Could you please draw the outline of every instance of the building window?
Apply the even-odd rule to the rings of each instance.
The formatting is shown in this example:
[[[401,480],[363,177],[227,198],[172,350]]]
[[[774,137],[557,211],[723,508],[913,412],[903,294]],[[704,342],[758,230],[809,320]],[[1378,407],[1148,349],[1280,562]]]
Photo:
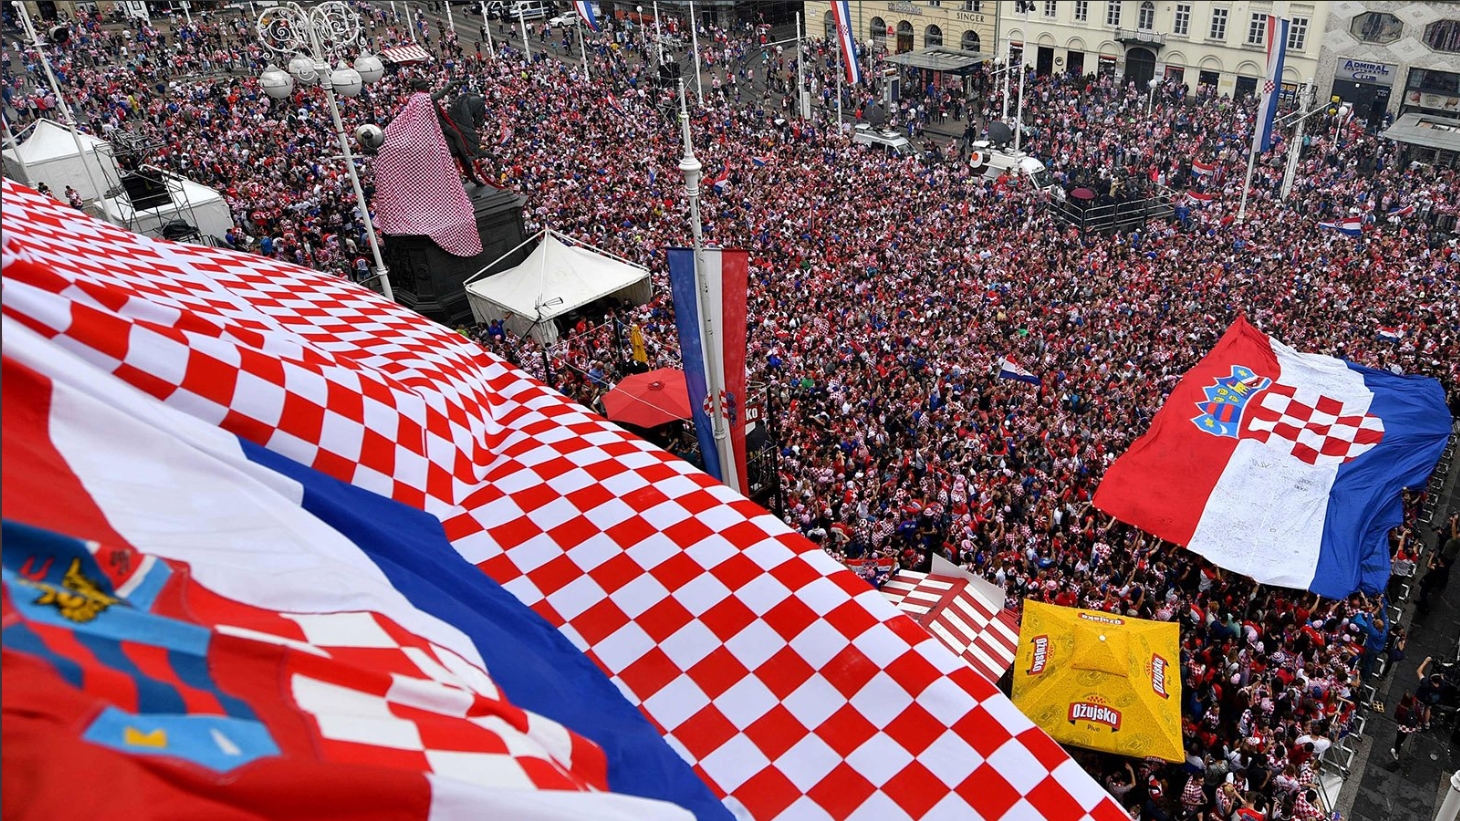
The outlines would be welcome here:
[[[1350,30],[1351,34],[1363,42],[1387,44],[1397,41],[1402,35],[1403,24],[1398,18],[1391,14],[1379,12],[1367,12],[1356,16],[1351,23]]]
[[[824,15],[824,26],[825,38],[830,41],[836,39],[837,35],[835,20],[832,11],[827,11]]]
[[[1048,1],[1044,3],[1044,9],[1043,13],[1046,18],[1055,18],[1057,15],[1057,2]]]
[[[1426,27],[1423,38],[1426,45],[1437,51],[1448,52],[1460,52],[1460,20],[1450,19],[1435,21]]]
[[[1192,6],[1189,4],[1176,4],[1173,21],[1172,35],[1180,36],[1188,36],[1189,32]]]
[[[978,0],[965,0],[962,4],[962,10],[969,12],[981,12],[981,2]]]
[[[1138,22],[1138,29],[1144,31],[1150,31],[1154,30],[1155,9],[1154,3],[1149,0],[1145,0],[1139,7]]]
[[[1266,44],[1266,31],[1268,20],[1268,15],[1264,13],[1252,13],[1246,42],[1249,45],[1262,46]]]
[[[933,8],[937,8],[941,7],[942,0],[928,0],[928,5]]]
[[[965,51],[974,52],[980,52],[981,44],[980,38],[977,32],[970,30],[966,30],[962,35],[960,43],[960,48]]]
[[[1074,6],[1073,19],[1077,22],[1088,22],[1089,3],[1088,0],[1076,0]]]
[[[1107,5],[1107,11],[1105,24],[1108,26],[1117,27],[1120,25],[1121,17],[1121,2],[1118,0],[1111,0]]]
[[[925,30],[925,48],[937,47],[943,45],[943,35],[940,27],[933,25],[929,25]]]
[[[1306,38],[1309,19],[1302,17],[1293,17],[1290,22],[1289,33],[1287,47],[1288,51],[1302,52],[1306,46]]]
[[[1209,39],[1216,40],[1225,40],[1229,11],[1226,9],[1217,8],[1212,10],[1212,16],[1209,34]]]
[[[870,35],[872,40],[878,45],[885,46],[885,42],[887,35],[887,27],[884,19],[879,17],[875,17],[871,19],[870,28]]]

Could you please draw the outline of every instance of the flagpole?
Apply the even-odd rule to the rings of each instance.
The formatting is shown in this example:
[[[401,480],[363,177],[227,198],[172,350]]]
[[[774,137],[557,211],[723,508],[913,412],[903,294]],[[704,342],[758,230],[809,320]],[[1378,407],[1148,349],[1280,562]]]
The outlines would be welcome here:
[[[486,34],[486,39],[488,46],[488,53],[495,62],[497,58],[491,32],[491,27],[492,21],[490,17],[487,17],[484,11],[484,18],[482,27]]]
[[[585,83],[590,77],[583,30],[585,24],[581,19],[576,27],[577,28],[580,50],[582,53],[582,60]]]
[[[679,81],[680,113],[684,154],[678,166],[685,179],[684,191],[689,205],[694,257],[696,296],[701,322],[702,354],[705,358],[705,371],[713,438],[721,465],[721,481],[728,486],[737,487],[735,459],[725,420],[722,376],[718,369],[709,365],[716,343],[714,320],[707,309],[712,302],[708,280],[705,275],[704,248],[699,203],[700,191],[699,187],[703,166],[694,154],[693,150],[685,84],[682,77]]]
[[[801,13],[797,11],[796,16],[797,46],[797,55],[796,60],[797,70],[796,105],[797,111],[803,121],[808,118],[807,102],[804,71],[805,49],[803,39],[802,18]]]
[[[1292,146],[1290,146],[1289,156],[1280,193],[1281,199],[1286,200],[1291,192],[1300,158],[1304,127],[1308,114],[1307,110],[1309,103],[1309,83],[1305,81],[1300,87],[1299,108],[1300,115],[1295,127]]]
[[[405,17],[407,26],[411,37],[412,43],[418,43],[417,33],[411,17],[409,1],[402,4],[405,6]]]
[[[524,49],[529,62],[531,61],[532,57],[524,15],[519,15],[519,21],[524,43]]]
[[[695,71],[697,94],[699,105],[703,107],[704,103],[700,64],[700,53],[698,45],[697,27],[694,4],[693,0],[689,1],[690,24],[692,37],[692,46],[694,50]]]
[[[451,9],[451,2],[446,2],[446,8],[448,20],[448,28],[455,34],[454,19]]]
[[[657,0],[654,0],[653,4],[654,22],[658,63],[662,67],[664,63],[663,45],[663,41],[659,16]]]

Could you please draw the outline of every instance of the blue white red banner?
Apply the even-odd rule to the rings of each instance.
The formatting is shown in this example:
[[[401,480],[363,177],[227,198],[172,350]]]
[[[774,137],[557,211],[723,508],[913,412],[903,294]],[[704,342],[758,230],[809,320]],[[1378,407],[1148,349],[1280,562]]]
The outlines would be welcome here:
[[[694,249],[670,248],[667,253],[677,328],[698,441],[706,471],[729,486],[748,494],[745,422],[741,411],[746,401],[746,371],[745,367],[748,277],[748,251],[710,248],[703,251],[701,273],[707,285],[703,291],[697,286]],[[717,413],[727,429],[727,438],[716,440],[712,420]],[[715,343],[707,343],[706,318]],[[710,384],[720,385],[717,396],[711,396]]]
[[[844,66],[844,77],[847,82],[854,85],[860,83],[862,78],[849,4],[848,0],[833,0],[830,5],[834,21],[839,50]]]
[[[1238,319],[1206,358],[1183,377],[1145,434],[1110,467],[1095,495],[1094,506],[1172,543],[1186,546],[1220,566],[1268,584],[1309,590],[1331,598],[1343,598],[1358,588],[1371,593],[1385,589],[1389,574],[1388,530],[1402,522],[1401,489],[1426,483],[1448,439],[1451,421],[1440,384],[1433,379],[1365,368],[1336,358],[1298,352]]]
[[[575,0],[573,4],[577,13],[580,17],[589,27],[592,31],[597,32],[601,30],[594,7],[595,3],[588,0]]]
[[[1359,237],[1362,233],[1362,218],[1357,216],[1344,218],[1335,222],[1318,222],[1319,229],[1334,230],[1349,237]]]
[[[1281,94],[1283,69],[1287,47],[1290,21],[1269,14],[1267,25],[1267,62],[1254,129],[1252,151],[1256,153],[1270,151],[1278,104]]]

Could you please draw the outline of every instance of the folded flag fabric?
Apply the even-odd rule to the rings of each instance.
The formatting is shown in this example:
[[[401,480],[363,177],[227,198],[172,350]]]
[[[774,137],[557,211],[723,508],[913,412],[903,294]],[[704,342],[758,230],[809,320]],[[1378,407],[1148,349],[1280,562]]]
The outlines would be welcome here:
[[[1216,198],[1213,194],[1201,192],[1189,191],[1187,193],[1188,202],[1193,205],[1204,205],[1211,202]]]
[[[855,85],[861,82],[862,78],[854,26],[848,0],[834,0],[830,4],[832,17],[834,21],[839,51],[844,71],[844,78],[847,83]]]
[[[1404,338],[1405,332],[1402,327],[1395,327],[1386,326],[1378,328],[1377,337],[1390,341],[1398,341]]]
[[[347,281],[259,256],[146,240],[4,180],[4,354],[48,380],[28,388],[5,372],[4,457],[6,512],[31,510],[21,522],[129,556],[98,561],[110,587],[83,560],[64,597],[89,609],[113,597],[191,626],[191,655],[70,639],[10,614],[35,596],[6,595],[4,776],[69,792],[67,807],[136,787],[192,816],[190,800],[212,800],[208,813],[291,819],[389,814],[403,818],[910,818],[932,816],[1120,821],[1125,813],[1076,763],[961,659],[810,542],[706,474],[571,402],[462,337]],[[91,690],[91,669],[128,660],[153,703]],[[71,564],[36,552],[13,566],[18,577],[64,587]],[[262,734],[233,722],[183,730],[141,713],[257,721],[279,753],[271,759]],[[217,777],[154,750],[182,738],[175,754],[211,762],[255,755],[251,765]],[[187,589],[151,586],[113,572],[162,563]],[[12,510],[11,488],[28,477],[51,496]],[[21,714],[57,716],[13,743],[10,706]],[[87,736],[81,721],[107,706],[124,713]],[[157,643],[181,634],[161,622],[135,641]],[[105,774],[95,791],[73,778],[77,768]],[[57,403],[56,382],[92,405]],[[248,665],[271,664],[278,675],[264,680]],[[29,329],[34,355],[14,343]],[[322,684],[293,686],[295,672]]]
[[[1318,227],[1322,229],[1334,230],[1347,236],[1357,237],[1362,234],[1362,218],[1358,217],[1348,217],[1335,222],[1319,222]]]
[[[1006,356],[999,363],[999,378],[1024,382],[1037,385],[1043,384],[1041,379],[1016,363],[1011,356]]]
[[[1392,208],[1388,211],[1388,216],[1392,217],[1401,218],[1407,217],[1413,215],[1416,209],[1414,204],[1410,204],[1405,206]]]
[[[588,0],[575,0],[574,4],[575,10],[586,25],[587,24],[592,31],[597,32],[601,30],[594,7],[595,3]]]
[[[1204,176],[1209,176],[1213,174],[1216,168],[1215,164],[1211,163],[1203,163],[1193,161],[1191,165],[1192,172],[1197,175]]]
[[[1441,385],[1433,379],[1374,370],[1328,356],[1299,353],[1238,318],[1209,355],[1183,377],[1145,434],[1109,468],[1095,495],[1094,505],[1119,519],[1202,555],[1217,565],[1272,585],[1309,590],[1331,598],[1343,598],[1358,588],[1370,593],[1384,590],[1389,574],[1388,530],[1402,522],[1401,489],[1424,484],[1432,472],[1448,437],[1451,422]]]

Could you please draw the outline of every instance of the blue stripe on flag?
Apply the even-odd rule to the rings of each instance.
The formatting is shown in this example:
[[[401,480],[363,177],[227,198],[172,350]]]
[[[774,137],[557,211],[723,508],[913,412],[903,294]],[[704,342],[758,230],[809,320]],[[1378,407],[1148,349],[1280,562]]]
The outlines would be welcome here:
[[[692,413],[704,467],[707,473],[723,481],[723,475],[708,413],[704,410],[704,403],[708,395],[708,383],[702,336],[703,321],[700,313],[698,285],[696,280],[694,250],[685,248],[671,248],[666,251],[682,361],[686,379]]]
[[[240,441],[245,457],[298,482],[303,487],[302,507],[354,543],[415,607],[462,630],[478,648],[493,682],[518,706],[552,719],[599,745],[607,756],[609,786],[615,792],[664,800],[686,808],[702,820],[730,821],[731,815],[690,768],[596,666],[553,627],[454,551],[436,517],[340,481],[246,441]]]

